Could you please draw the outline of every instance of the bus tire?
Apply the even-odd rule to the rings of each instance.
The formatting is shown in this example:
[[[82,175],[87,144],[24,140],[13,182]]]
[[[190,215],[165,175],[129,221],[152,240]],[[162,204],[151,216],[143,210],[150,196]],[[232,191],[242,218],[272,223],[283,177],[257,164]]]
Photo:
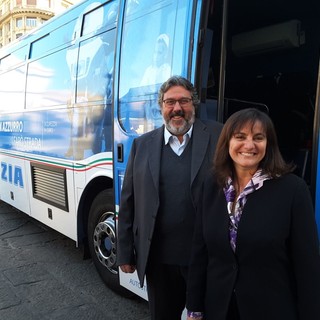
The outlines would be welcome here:
[[[91,257],[100,276],[106,285],[115,292],[125,297],[133,297],[134,294],[120,285],[118,268],[116,265],[116,241],[115,220],[114,207],[113,194],[110,188],[99,193],[95,198],[92,204],[89,212],[88,229],[88,243]]]

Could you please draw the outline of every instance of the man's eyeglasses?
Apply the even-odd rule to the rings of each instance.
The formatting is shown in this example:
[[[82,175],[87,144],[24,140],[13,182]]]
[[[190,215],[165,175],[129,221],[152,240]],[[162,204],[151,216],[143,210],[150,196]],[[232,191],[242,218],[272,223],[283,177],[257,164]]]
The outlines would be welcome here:
[[[186,107],[190,105],[190,102],[194,99],[188,98],[182,98],[177,100],[175,99],[167,99],[163,100],[163,103],[168,107],[174,107],[176,105],[177,101],[181,107]]]

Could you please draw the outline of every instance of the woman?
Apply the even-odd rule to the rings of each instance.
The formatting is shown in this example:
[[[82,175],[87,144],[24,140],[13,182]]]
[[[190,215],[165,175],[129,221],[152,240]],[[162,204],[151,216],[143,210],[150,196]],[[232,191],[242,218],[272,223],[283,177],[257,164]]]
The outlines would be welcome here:
[[[235,113],[226,121],[218,142],[214,162],[214,174],[207,179],[204,185],[202,200],[198,212],[188,282],[187,305],[189,319],[229,320],[233,319],[250,320],[320,320],[320,267],[319,244],[312,202],[308,188],[302,179],[290,173],[293,168],[285,163],[280,153],[273,124],[268,115],[255,109],[246,109]]]

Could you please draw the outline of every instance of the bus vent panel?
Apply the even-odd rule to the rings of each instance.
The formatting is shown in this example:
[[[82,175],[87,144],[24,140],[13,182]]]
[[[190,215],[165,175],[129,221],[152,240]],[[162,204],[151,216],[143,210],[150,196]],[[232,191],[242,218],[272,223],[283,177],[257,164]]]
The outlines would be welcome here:
[[[31,164],[32,183],[33,197],[37,199],[53,205],[68,212],[67,190],[66,177],[66,169],[54,168],[50,166],[46,166],[37,164]]]

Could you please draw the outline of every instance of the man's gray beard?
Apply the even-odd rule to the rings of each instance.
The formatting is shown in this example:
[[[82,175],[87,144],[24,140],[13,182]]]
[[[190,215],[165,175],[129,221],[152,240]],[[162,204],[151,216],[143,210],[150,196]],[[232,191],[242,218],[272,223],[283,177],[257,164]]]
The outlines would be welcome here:
[[[195,115],[193,114],[190,120],[183,119],[186,121],[182,127],[177,128],[173,126],[170,125],[170,122],[171,118],[169,121],[165,121],[165,125],[168,131],[173,135],[182,135],[188,132],[188,131],[191,127],[195,121]]]

